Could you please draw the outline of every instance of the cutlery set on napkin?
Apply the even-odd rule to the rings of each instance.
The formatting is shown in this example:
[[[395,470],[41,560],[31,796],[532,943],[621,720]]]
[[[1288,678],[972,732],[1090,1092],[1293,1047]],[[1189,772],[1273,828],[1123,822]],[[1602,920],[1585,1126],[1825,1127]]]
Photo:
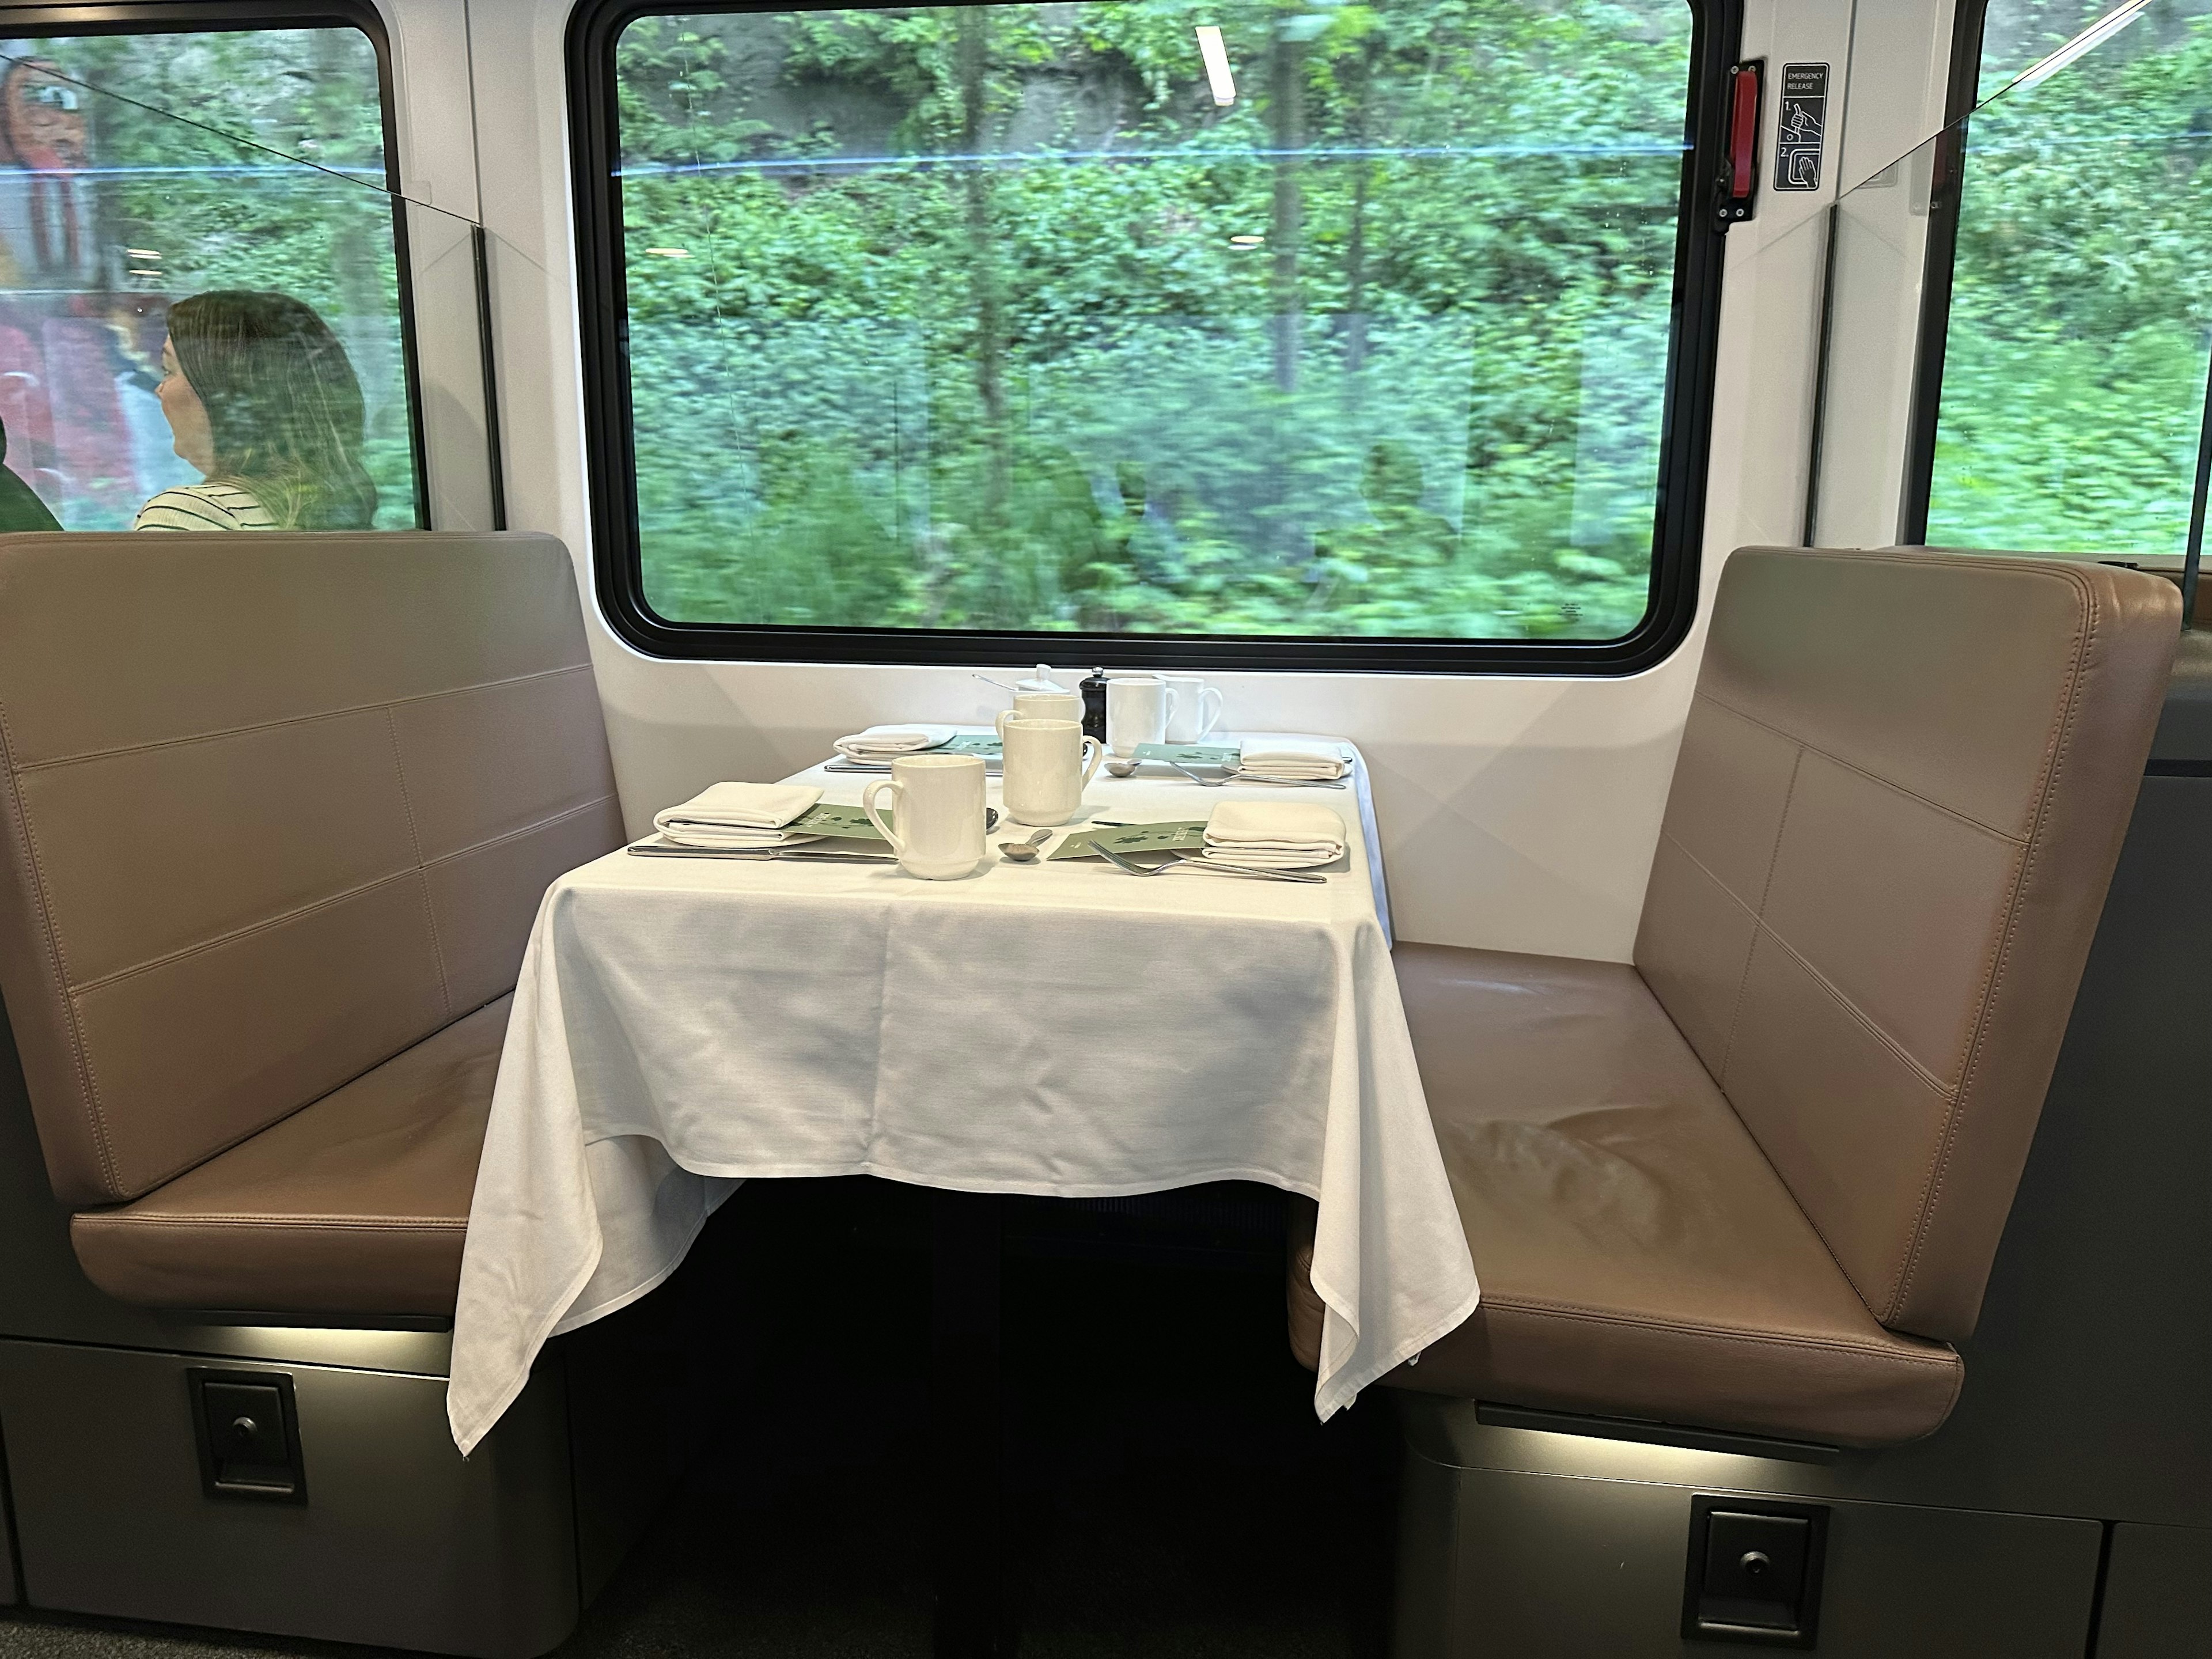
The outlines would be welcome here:
[[[761,850],[816,841],[820,836],[791,829],[820,801],[823,791],[817,787],[721,781],[691,799],[656,814],[653,825],[664,841],[678,847],[712,850]]]
[[[1066,835],[1044,856],[1051,861],[1097,857],[1134,873],[1154,874],[1173,866],[1223,874],[1321,880],[1305,873],[1340,862],[1347,850],[1346,823],[1335,810],[1315,802],[1223,799],[1205,820],[1093,825]],[[819,787],[729,781],[714,784],[696,797],[655,814],[655,836],[629,849],[644,855],[892,861],[896,856],[860,808],[823,805]],[[1238,781],[1342,787],[1353,763],[1334,745],[1250,738],[1242,747],[1142,745],[1135,760],[1159,760],[1204,783],[1194,765],[1219,773],[1219,785]],[[941,725],[877,726],[836,741],[831,770],[888,771],[894,759],[929,751],[996,753],[997,740]],[[1168,854],[1165,864],[1138,865],[1130,860],[1138,854]],[[994,809],[987,812],[987,834],[1001,815]]]
[[[1340,787],[1352,769],[1352,761],[1335,747],[1252,737],[1240,744],[1140,744],[1131,757],[1115,759],[1108,769],[1115,776],[1127,776],[1148,762],[1158,762],[1192,775],[1194,767],[1218,772],[1218,783]],[[901,756],[931,751],[979,754],[994,771],[1003,752],[1000,738],[988,734],[963,733],[951,725],[914,724],[872,726],[836,740],[831,770],[884,772]]]
[[[1231,775],[1237,781],[1261,783],[1293,784],[1332,781],[1341,779],[1352,769],[1350,762],[1340,752],[1308,746],[1301,747],[1261,738],[1248,738],[1243,744],[1238,763]]]
[[[836,754],[823,769],[837,772],[889,774],[893,762],[904,756],[928,752],[972,754],[984,758],[988,771],[999,771],[1003,752],[1000,740],[994,734],[962,732],[951,726],[912,724],[874,726],[835,741]]]
[[[845,759],[859,762],[886,762],[899,756],[948,746],[958,734],[955,726],[939,725],[873,726],[858,733],[838,738],[833,746]]]
[[[1217,806],[1206,819],[1201,860],[1223,866],[1282,870],[1308,870],[1335,862],[1346,850],[1345,822],[1333,808],[1315,803],[1291,801],[1228,800]]]

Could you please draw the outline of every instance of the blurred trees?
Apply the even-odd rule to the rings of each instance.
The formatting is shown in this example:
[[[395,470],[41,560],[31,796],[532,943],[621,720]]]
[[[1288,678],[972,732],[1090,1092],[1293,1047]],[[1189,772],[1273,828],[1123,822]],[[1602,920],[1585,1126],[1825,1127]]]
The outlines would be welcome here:
[[[632,376],[647,599],[672,618],[759,623],[1509,637],[1620,635],[1646,608],[1688,71],[1689,10],[1677,0],[1409,0],[1386,7],[1334,0],[1124,1],[640,19],[618,47]],[[781,433],[803,433],[837,481],[802,536],[765,473]],[[796,562],[844,544],[902,561],[897,593],[860,581],[829,593]],[[1224,29],[1238,95],[1217,106],[1193,33],[1201,21]]]

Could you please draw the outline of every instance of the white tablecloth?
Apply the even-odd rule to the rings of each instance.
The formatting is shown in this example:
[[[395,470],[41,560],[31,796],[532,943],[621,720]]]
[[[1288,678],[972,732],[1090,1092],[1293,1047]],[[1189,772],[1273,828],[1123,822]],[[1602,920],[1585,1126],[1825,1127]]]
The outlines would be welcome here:
[[[642,1297],[676,1268],[704,1221],[744,1177],[870,1175],[938,1188],[1082,1197],[1146,1193],[1227,1178],[1261,1181],[1319,1200],[1313,1282],[1328,1310],[1315,1401],[1323,1419],[1468,1316],[1477,1283],[1429,1119],[1391,963],[1364,767],[1351,790],[1279,792],[1340,806],[1350,833],[1346,866],[1322,887],[1181,872],[1143,880],[1094,860],[987,867],[959,882],[917,881],[890,866],[647,858],[617,852],[559,878],[544,896],[521,969],[471,1208],[455,1325],[447,1406],[457,1444],[469,1452],[520,1390],[543,1342]],[[1142,821],[1199,817],[1232,793],[1158,778],[1098,776],[1085,796],[1094,816]],[[832,801],[854,801],[867,779],[813,770]],[[1132,1351],[1132,1370],[1175,1364],[1174,1355]],[[1247,785],[1233,799],[1278,794]]]

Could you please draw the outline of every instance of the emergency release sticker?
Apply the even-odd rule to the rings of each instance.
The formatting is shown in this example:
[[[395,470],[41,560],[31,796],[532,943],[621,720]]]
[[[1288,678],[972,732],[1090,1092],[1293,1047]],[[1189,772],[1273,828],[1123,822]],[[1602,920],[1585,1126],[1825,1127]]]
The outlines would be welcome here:
[[[1826,64],[1792,64],[1784,65],[1774,189],[1812,191],[1819,187],[1826,128],[1830,66]]]

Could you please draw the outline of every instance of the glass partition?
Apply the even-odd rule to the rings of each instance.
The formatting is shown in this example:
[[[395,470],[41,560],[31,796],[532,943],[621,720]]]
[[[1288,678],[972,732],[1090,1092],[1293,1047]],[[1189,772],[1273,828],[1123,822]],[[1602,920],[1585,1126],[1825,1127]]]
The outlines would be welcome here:
[[[404,528],[493,522],[496,510],[477,227],[389,191],[375,48],[357,29],[330,27],[0,40],[0,407],[8,466],[61,528]]]
[[[1857,546],[1918,541],[1938,546],[2157,558],[2183,555],[2200,515],[2212,343],[2212,0],[1990,0],[1976,103],[1968,116],[1849,189],[1833,211],[1820,475],[1810,533],[1824,543]],[[1881,477],[1900,479],[1901,489],[1869,486]]]

